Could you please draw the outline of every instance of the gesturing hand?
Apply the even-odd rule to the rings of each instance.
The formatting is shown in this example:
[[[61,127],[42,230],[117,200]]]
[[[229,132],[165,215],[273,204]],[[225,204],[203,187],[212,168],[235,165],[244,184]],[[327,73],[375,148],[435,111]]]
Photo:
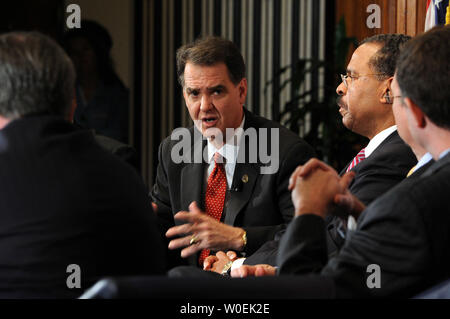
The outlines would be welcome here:
[[[244,230],[240,228],[227,225],[214,219],[201,211],[195,202],[192,202],[189,207],[189,212],[183,211],[179,212],[173,217],[178,220],[186,221],[188,223],[170,228],[166,233],[166,237],[185,236],[170,241],[168,245],[169,249],[177,249],[182,247],[186,247],[181,252],[181,256],[185,258],[203,249],[220,250],[233,250],[238,251],[242,250],[244,245],[243,238]]]

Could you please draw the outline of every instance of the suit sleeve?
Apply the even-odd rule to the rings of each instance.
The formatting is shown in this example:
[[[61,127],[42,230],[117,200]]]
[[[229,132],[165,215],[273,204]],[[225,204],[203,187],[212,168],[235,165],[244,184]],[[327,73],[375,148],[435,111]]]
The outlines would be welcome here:
[[[327,253],[325,231],[325,222],[321,217],[311,214],[295,217],[288,227],[284,235],[280,241],[277,264],[279,265],[279,274],[305,274],[313,272],[320,272],[327,262]]]
[[[337,256],[324,263],[327,257],[326,242],[324,238],[324,223],[309,215],[297,217],[287,231],[281,242],[279,258],[280,268],[280,274],[304,274],[320,271],[324,275],[333,277],[336,287],[337,296],[341,298],[362,297],[375,297],[392,296],[405,297],[415,291],[420,291],[419,285],[427,275],[427,262],[431,258],[427,240],[427,235],[420,214],[420,204],[414,202],[414,198],[406,193],[388,194],[367,208],[363,220],[359,223],[357,231],[349,231],[345,244]],[[375,271],[379,274],[379,288],[376,287],[377,281]]]
[[[159,147],[158,158],[158,163],[156,181],[154,185],[150,194],[151,199],[157,206],[157,213],[158,221],[161,233],[164,235],[167,230],[174,225],[174,221],[171,204],[170,197],[168,178],[168,171],[164,164],[169,162],[164,160],[163,158],[167,151],[167,147],[164,140]]]
[[[279,239],[283,234],[287,225],[292,219],[294,215],[294,209],[291,198],[291,194],[288,189],[289,179],[296,167],[303,164],[311,158],[315,156],[314,150],[306,143],[302,141],[293,146],[280,164],[280,169],[276,181],[277,205],[284,221],[284,224],[273,226],[249,228],[244,227],[247,232],[248,242],[258,243],[259,248],[248,257],[245,262],[247,264],[256,264],[263,263],[276,265],[276,257],[278,249]]]
[[[175,225],[171,203],[168,179],[168,167],[166,167],[167,163],[170,163],[170,160],[164,160],[165,155],[170,153],[168,141],[163,141],[159,147],[158,158],[158,163],[156,180],[150,194],[151,200],[157,205],[157,209],[156,213],[159,232],[165,246],[167,258],[167,269],[186,263],[180,256],[178,250],[169,250],[168,246],[170,239],[165,236],[166,231]]]

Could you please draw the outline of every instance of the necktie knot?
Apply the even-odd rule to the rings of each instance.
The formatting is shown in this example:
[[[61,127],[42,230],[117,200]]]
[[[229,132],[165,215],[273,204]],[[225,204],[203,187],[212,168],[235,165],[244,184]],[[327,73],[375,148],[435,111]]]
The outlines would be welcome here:
[[[225,159],[219,152],[215,152],[217,153],[214,153],[214,160],[215,164],[222,164],[224,163],[224,159]]]

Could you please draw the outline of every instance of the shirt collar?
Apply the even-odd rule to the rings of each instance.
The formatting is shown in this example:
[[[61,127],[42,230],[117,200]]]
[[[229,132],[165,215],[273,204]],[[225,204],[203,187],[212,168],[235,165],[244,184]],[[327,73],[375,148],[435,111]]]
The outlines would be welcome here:
[[[245,119],[245,113],[243,119],[239,127],[235,129],[233,137],[228,139],[225,145],[224,145],[218,150],[213,143],[211,143],[209,139],[207,140],[208,150],[208,163],[213,162],[214,153],[218,152],[221,156],[225,158],[225,163],[235,163],[237,160],[238,152],[241,138],[243,134],[243,130]]]
[[[415,167],[415,171],[416,170],[428,163],[432,158],[432,157],[431,153],[427,152],[426,154],[421,157]]]
[[[441,159],[447,155],[450,151],[450,149],[448,149],[442,152],[441,153],[439,156],[439,159]]]
[[[365,148],[365,158],[369,157],[374,150],[390,135],[395,131],[396,131],[398,126],[394,125],[380,132],[373,137]]]

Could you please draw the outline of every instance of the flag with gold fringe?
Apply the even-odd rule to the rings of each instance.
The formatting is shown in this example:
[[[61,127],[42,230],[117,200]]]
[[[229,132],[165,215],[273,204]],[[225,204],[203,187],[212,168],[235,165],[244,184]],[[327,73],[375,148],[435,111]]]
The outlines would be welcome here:
[[[427,7],[425,25],[425,31],[430,29],[437,25],[450,24],[450,15],[449,0],[427,0]]]

